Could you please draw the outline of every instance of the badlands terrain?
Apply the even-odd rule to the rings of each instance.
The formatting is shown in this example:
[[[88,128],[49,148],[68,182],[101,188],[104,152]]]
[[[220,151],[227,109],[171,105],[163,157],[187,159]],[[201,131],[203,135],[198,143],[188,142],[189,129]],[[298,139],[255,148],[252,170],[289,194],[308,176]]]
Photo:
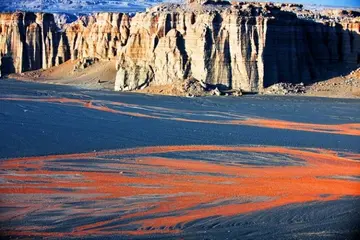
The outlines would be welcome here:
[[[8,1],[0,19],[0,239],[7,239],[227,239],[323,239],[360,239],[360,137],[360,104],[359,97],[360,62],[359,11],[352,9],[310,9],[298,4],[286,4],[193,0],[183,2],[154,4],[158,1],[87,1],[69,0],[20,1]]]
[[[144,12],[130,13],[100,12],[76,17],[57,13],[8,12],[0,14],[0,33],[1,75],[10,78],[113,89],[117,91],[137,91],[151,93],[194,96],[201,95],[223,95],[249,93],[282,94],[302,94],[335,97],[359,97],[360,32],[359,11],[351,10],[330,9],[318,11],[309,10],[298,4],[285,4],[214,1],[194,1],[190,0],[183,3],[166,3],[147,8]]]

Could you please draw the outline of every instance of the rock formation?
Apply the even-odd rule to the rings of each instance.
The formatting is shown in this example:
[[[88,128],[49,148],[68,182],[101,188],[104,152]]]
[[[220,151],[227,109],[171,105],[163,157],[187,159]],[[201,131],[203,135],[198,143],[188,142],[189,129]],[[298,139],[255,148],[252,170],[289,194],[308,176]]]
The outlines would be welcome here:
[[[297,14],[307,16],[301,5],[279,5],[260,3],[234,3],[230,6],[224,5],[218,8],[219,1],[188,0],[189,7],[178,5],[162,5],[153,8],[144,13],[137,14],[132,20],[128,44],[121,50],[119,62],[120,73],[117,77],[116,90],[129,90],[138,88],[151,83],[155,85],[167,84],[175,81],[193,78],[211,85],[217,85],[221,88],[240,89],[253,92],[261,91],[265,87],[278,82],[309,83],[328,74],[331,69],[346,65],[356,65],[359,61],[360,48],[359,27],[359,21],[346,21],[338,23],[331,20],[318,22],[302,18],[297,18]],[[195,7],[191,4],[202,4],[203,6]]]
[[[229,1],[225,0],[187,0],[186,3],[189,4],[194,4],[192,3],[204,5],[209,4],[229,4]]]
[[[129,23],[130,19],[128,15],[120,13],[100,13],[89,16],[85,16],[81,17],[76,21],[69,24],[64,24],[61,29],[55,22],[53,14],[40,13],[17,12],[10,14],[8,13],[0,14],[0,58],[2,59],[1,70],[4,73],[19,73],[30,70],[43,69],[58,65],[70,59],[89,58],[108,59],[112,59],[116,58],[118,49],[122,46],[126,44],[129,33]]]
[[[359,13],[352,11],[317,13],[302,9],[302,5],[288,4],[254,3],[202,0],[188,0],[188,5],[174,4],[162,4],[132,17],[119,13],[101,13],[90,16],[84,16],[73,22],[57,26],[53,14],[35,13],[26,13],[0,14],[0,40],[1,70],[5,73],[26,71],[54,66],[70,59],[117,59],[117,72],[115,90],[131,90],[145,87],[149,85],[161,85],[188,79],[193,79],[225,89],[240,89],[245,91],[258,92],[269,85],[280,82],[309,83],[335,73],[345,67],[352,68],[360,63],[360,29]]]

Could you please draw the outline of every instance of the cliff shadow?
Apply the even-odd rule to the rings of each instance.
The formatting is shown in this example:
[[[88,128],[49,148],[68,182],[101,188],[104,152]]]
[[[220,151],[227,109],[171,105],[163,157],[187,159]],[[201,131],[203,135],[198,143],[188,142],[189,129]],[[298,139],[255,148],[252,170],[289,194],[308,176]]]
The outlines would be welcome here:
[[[0,72],[2,75],[6,75],[15,72],[15,66],[13,58],[10,56],[3,56],[4,57],[1,57]]]
[[[332,78],[347,75],[358,68],[360,63],[360,34],[353,29],[359,25],[357,24],[344,26],[337,23],[321,23],[310,20],[298,19],[294,13],[281,13],[289,15],[278,19],[269,19],[265,47],[263,55],[264,65],[264,79],[263,86],[267,87],[279,82],[292,83],[303,83],[307,85]]]
[[[211,0],[207,0],[209,1],[206,1],[202,4],[206,5],[221,6],[228,6],[232,4],[228,1],[221,1]]]

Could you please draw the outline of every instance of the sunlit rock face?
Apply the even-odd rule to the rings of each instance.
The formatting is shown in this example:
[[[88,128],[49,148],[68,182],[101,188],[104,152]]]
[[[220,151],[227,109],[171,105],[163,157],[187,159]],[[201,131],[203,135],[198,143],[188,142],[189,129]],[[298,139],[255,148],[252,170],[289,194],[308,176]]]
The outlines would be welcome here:
[[[116,58],[118,49],[125,45],[128,38],[129,30],[129,16],[121,13],[100,13],[89,16],[85,16],[80,18],[76,21],[69,24],[64,24],[61,29],[55,22],[53,14],[16,12],[11,14],[0,14],[0,52],[2,59],[2,71],[6,73],[10,73],[14,72],[19,73],[30,70],[43,69],[58,65],[70,59],[89,58],[108,59],[112,59]]]
[[[68,59],[67,49],[68,45],[64,41],[64,34],[60,31],[58,29],[54,21],[54,17],[52,14],[38,13],[17,12],[10,14],[0,14],[0,53],[2,60],[1,70],[6,73],[10,73],[14,72],[19,73],[25,71],[44,68],[48,68],[55,65],[61,58],[62,62]]]
[[[88,17],[82,17],[78,20],[70,24],[65,27],[65,35],[67,38],[68,43],[70,47],[70,55],[72,59],[88,57],[103,59],[107,58],[112,59],[117,56],[117,52],[120,47],[125,45],[129,36],[129,16],[121,13],[98,13]]]
[[[119,69],[125,62],[123,58],[130,58],[134,63],[135,69],[143,68],[150,69],[153,73],[153,78],[146,79],[158,85],[166,84],[191,77],[210,84],[233,88],[239,88],[251,90],[256,90],[262,77],[263,65],[262,58],[267,19],[250,16],[243,16],[238,10],[230,8],[220,11],[215,9],[192,11],[181,6],[168,8],[155,7],[148,12],[137,14],[132,20],[129,40],[119,60]],[[141,87],[136,83],[128,83],[132,81],[122,79],[125,74],[118,79],[125,84],[120,89]],[[133,70],[127,68],[128,73]]]
[[[342,68],[354,66],[360,62],[359,13],[352,11],[327,12],[320,15],[302,9],[302,5],[290,4],[250,3],[219,1],[212,1],[188,0],[186,4],[163,4],[149,9],[132,17],[121,13],[98,13],[93,15],[79,17],[76,21],[59,25],[52,14],[15,12],[0,14],[0,68],[3,74],[39,69],[44,69],[61,64],[70,59],[94,58],[107,60],[116,59],[118,72],[114,90],[131,90],[145,87],[150,84],[157,85],[170,84],[176,81],[188,79],[196,79],[202,82],[220,87],[254,92],[258,92],[276,82],[309,83],[335,73]]]
[[[351,18],[339,23],[332,21],[317,22],[310,20],[297,18],[297,14],[310,14],[302,11],[300,5],[277,5],[262,3],[234,3],[230,6],[219,6],[213,3],[205,4],[209,1],[195,1],[189,0],[187,6],[177,5],[163,5],[150,9],[146,12],[137,14],[132,20],[130,30],[130,38],[119,59],[119,69],[126,69],[127,74],[122,74],[119,80],[118,89],[133,89],[141,87],[151,82],[155,85],[161,85],[190,78],[194,78],[200,81],[225,88],[240,89],[252,92],[259,92],[265,87],[278,82],[303,82],[308,83],[327,75],[331,71],[345,65],[356,65],[359,61],[360,48],[359,35],[359,22]],[[139,72],[139,68],[150,77],[132,81],[129,76],[135,71]],[[134,67],[134,71],[125,64],[130,61]],[[192,4],[204,4],[199,7]]]

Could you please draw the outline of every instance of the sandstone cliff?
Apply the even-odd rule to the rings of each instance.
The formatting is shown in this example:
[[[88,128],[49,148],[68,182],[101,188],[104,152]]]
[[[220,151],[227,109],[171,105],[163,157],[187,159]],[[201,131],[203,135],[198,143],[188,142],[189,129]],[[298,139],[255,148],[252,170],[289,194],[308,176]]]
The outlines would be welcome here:
[[[100,13],[89,16],[80,17],[77,21],[67,24],[65,24],[61,27],[56,25],[53,14],[39,13],[29,13],[18,12],[10,14],[0,14],[0,45],[1,71],[4,73],[19,73],[30,70],[43,69],[58,65],[70,59],[88,58],[109,59],[114,59],[117,54],[117,49],[126,44],[129,32],[129,16],[121,13]]]
[[[76,21],[59,26],[55,22],[53,15],[44,13],[24,13],[0,14],[0,68],[3,73],[20,72],[38,69],[45,69],[62,63],[70,59],[94,58],[99,59],[117,59],[117,73],[115,90],[131,90],[145,87],[150,84],[157,85],[169,84],[187,79],[193,79],[220,87],[255,92],[261,91],[265,87],[278,82],[309,83],[355,67],[360,61],[360,22],[357,12],[346,12],[315,13],[302,9],[301,5],[287,4],[243,3],[236,2],[231,4],[222,1],[188,0],[188,4],[162,4],[132,17],[121,13],[102,13],[81,17]]]
[[[180,80],[194,78],[205,83],[225,88],[240,89],[253,92],[257,92],[270,85],[278,82],[309,83],[332,74],[332,71],[349,67],[355,67],[359,62],[360,50],[359,21],[353,18],[348,19],[338,23],[330,19],[323,17],[320,22],[314,21],[315,16],[298,18],[297,14],[307,16],[311,13],[302,10],[300,5],[278,5],[259,3],[232,3],[232,5],[221,5],[208,3],[216,1],[197,1],[189,0],[189,5],[162,5],[153,8],[144,13],[137,14],[131,22],[129,43],[121,50],[118,66],[119,70],[114,90],[128,90],[144,87],[149,84],[156,85],[166,84]]]

